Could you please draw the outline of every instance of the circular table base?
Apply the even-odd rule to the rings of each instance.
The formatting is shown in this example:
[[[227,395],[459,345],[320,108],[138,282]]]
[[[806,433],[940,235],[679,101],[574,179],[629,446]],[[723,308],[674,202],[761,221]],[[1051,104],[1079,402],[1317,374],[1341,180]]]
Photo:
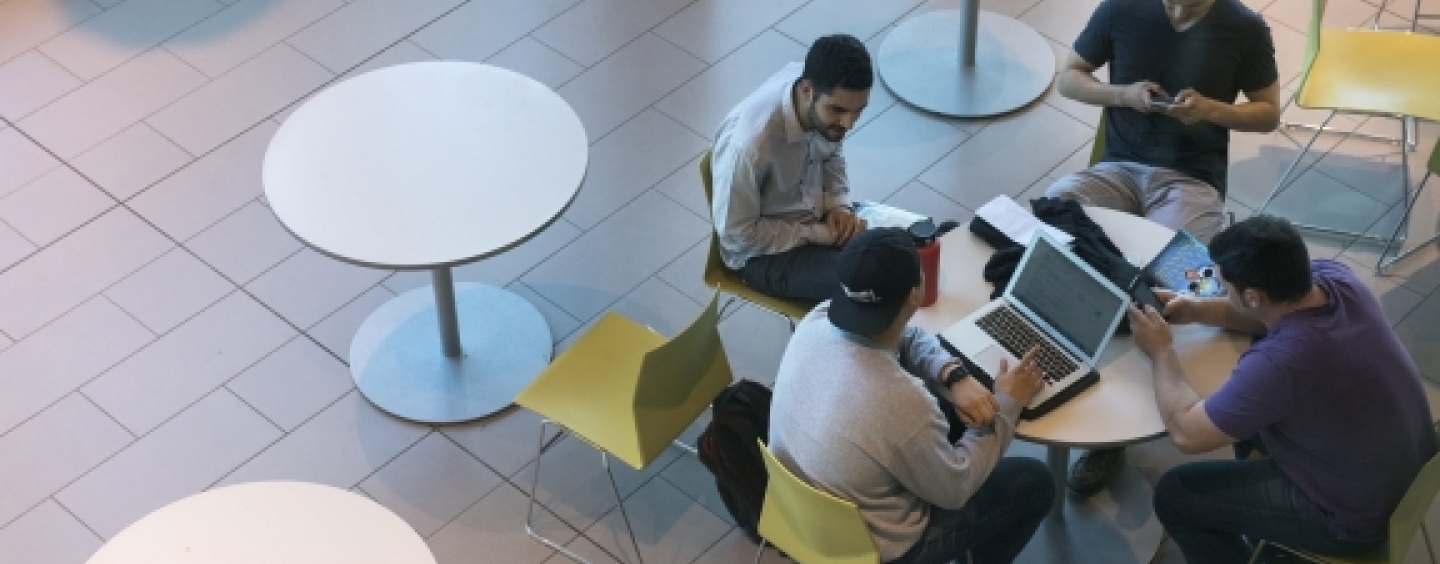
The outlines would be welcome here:
[[[350,356],[352,376],[363,395],[379,408],[400,418],[427,423],[456,423],[484,417],[507,407],[549,362],[553,348],[548,324],[532,304],[513,292],[492,286],[458,283],[454,289],[462,352],[460,358],[447,358],[442,351],[432,286],[427,286],[401,294],[372,313],[359,328],[352,342]]]
[[[1038,98],[1048,87],[1056,71],[1054,56],[1048,41],[1027,25],[1012,18],[985,11],[979,11],[975,66],[963,69],[959,61],[960,10],[940,10],[919,15],[901,23],[888,35],[879,50],[878,63],[879,73],[885,83],[898,97],[915,106],[936,113],[958,117],[980,117],[1006,113],[1026,105]]]
[[[1156,554],[1163,537],[1163,529],[1153,511],[1151,484],[1136,470],[1127,464],[1114,475],[1105,489],[1086,499],[1062,489],[1060,493],[1064,497],[1062,518],[1047,517],[1015,562],[1019,564],[1060,564],[1075,563],[1142,564],[1150,562]],[[1016,440],[1006,456],[1029,456],[1045,460],[1046,447]],[[1072,453],[1072,460],[1081,452],[1076,448]]]

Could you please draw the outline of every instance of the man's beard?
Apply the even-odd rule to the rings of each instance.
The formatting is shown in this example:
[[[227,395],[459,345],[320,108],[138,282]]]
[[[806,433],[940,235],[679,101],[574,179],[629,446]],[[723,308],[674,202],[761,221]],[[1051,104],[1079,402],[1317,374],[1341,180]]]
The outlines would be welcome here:
[[[844,139],[846,132],[843,128],[834,127],[821,121],[816,110],[816,104],[818,100],[818,93],[813,96],[808,108],[808,118],[813,127],[828,141],[837,143]]]

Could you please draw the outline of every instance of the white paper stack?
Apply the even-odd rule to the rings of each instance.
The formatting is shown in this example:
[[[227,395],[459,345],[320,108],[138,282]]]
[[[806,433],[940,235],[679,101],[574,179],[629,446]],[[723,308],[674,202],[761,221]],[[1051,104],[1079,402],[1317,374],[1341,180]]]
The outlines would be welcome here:
[[[1023,246],[1027,246],[1033,240],[1035,229],[1043,229],[1047,235],[1059,243],[1067,245],[1073,241],[1074,237],[1063,231],[1042,222],[1029,211],[1020,205],[1007,195],[999,195],[976,210],[976,215],[983,219],[1013,241]]]

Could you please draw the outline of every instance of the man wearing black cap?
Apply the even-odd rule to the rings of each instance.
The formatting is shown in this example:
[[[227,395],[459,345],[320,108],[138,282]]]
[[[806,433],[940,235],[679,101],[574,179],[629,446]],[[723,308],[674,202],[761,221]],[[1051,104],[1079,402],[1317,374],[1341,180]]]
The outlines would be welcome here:
[[[994,410],[986,417],[965,416],[967,429],[955,442],[946,438],[951,428],[936,401],[950,401],[951,392],[968,378],[932,334],[907,324],[925,297],[918,254],[909,235],[901,229],[870,229],[856,235],[837,257],[838,284],[830,300],[817,305],[798,325],[781,362],[772,399],[769,446],[784,465],[808,483],[857,505],[885,562],[914,563],[947,562],[970,555],[974,562],[1010,562],[1021,551],[1049,509],[1056,491],[1045,464],[1030,458],[1001,458],[1013,435],[1020,411],[1042,387],[1034,350],[1012,368],[1002,364],[994,389]]]

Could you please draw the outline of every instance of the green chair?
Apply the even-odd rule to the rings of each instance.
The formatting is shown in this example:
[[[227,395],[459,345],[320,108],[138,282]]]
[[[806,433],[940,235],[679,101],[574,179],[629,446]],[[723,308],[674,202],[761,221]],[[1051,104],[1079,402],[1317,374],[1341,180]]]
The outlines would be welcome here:
[[[1331,110],[1300,151],[1257,211],[1262,213],[1279,194],[1292,184],[1292,176],[1320,134],[1338,111],[1379,115],[1414,117],[1435,121],[1440,119],[1440,36],[1373,29],[1322,29],[1321,24],[1328,0],[1313,0],[1313,8],[1308,33],[1306,64],[1292,102],[1303,108]],[[1376,271],[1383,274],[1398,258],[1389,257],[1391,249],[1402,242],[1413,204],[1408,165],[1411,136],[1408,121],[1402,119],[1401,161],[1402,187],[1401,203],[1407,205],[1399,227],[1388,239],[1379,235],[1297,223],[1302,228],[1385,243],[1385,247],[1377,261]]]
[[[758,441],[769,475],[758,528],[762,541],[755,557],[758,564],[767,541],[801,564],[823,563],[832,564],[879,564],[880,558],[869,529],[855,505],[813,487],[798,478],[776,459],[763,441]]]
[[[533,531],[532,522],[547,426],[554,425],[561,431],[577,437],[598,449],[638,559],[639,547],[607,459],[610,455],[641,471],[671,444],[694,452],[676,439],[732,380],[732,374],[718,330],[717,291],[701,313],[686,329],[667,341],[662,335],[617,313],[608,312],[554,360],[514,401],[543,416],[525,526],[527,535],[579,562],[587,560]]]
[[[1436,562],[1423,522],[1426,514],[1440,488],[1440,455],[1436,455],[1424,465],[1393,512],[1389,522],[1389,534],[1386,542],[1372,550],[1362,554],[1339,557],[1335,556],[1319,556],[1271,542],[1260,541],[1249,562],[1254,564],[1267,546],[1272,546],[1313,562],[1324,564],[1348,564],[1403,563],[1417,531],[1422,534],[1431,563]],[[1436,422],[1436,433],[1440,436],[1440,422]]]
[[[731,300],[726,302],[727,307],[736,298],[740,298],[786,319],[792,331],[797,321],[802,318],[815,306],[815,302],[805,300],[780,298],[767,295],[748,287],[743,281],[739,273],[727,267],[721,259],[717,234],[714,227],[712,215],[710,244],[703,274],[703,280],[708,286],[732,295]],[[708,149],[702,156],[699,165],[707,205],[711,205],[713,190],[711,167],[711,153]]]

